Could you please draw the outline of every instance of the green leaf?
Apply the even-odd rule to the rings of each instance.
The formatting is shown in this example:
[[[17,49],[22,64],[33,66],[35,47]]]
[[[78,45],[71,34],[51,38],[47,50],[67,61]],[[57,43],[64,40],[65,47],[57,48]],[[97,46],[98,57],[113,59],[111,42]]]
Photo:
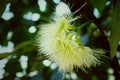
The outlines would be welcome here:
[[[113,14],[113,18],[112,16],[113,21],[111,22],[113,22],[113,26],[111,28],[110,43],[110,55],[112,59],[114,56],[115,56],[118,45],[120,38],[120,0],[118,0],[118,3],[117,1],[115,8],[114,6]]]
[[[4,54],[0,54],[0,59],[7,58],[5,57],[11,56],[11,53],[2,53]]]

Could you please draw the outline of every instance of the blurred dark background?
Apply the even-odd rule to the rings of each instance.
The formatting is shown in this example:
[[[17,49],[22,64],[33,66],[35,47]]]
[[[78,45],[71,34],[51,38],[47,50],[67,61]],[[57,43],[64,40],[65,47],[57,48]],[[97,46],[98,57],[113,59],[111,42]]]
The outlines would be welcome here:
[[[76,70],[72,73],[65,74],[58,72],[56,65],[45,58],[46,57],[42,54],[38,55],[37,48],[35,40],[37,31],[38,31],[38,25],[49,22],[52,19],[50,18],[56,10],[57,14],[64,12],[68,13],[69,12],[68,7],[65,6],[69,6],[72,11],[74,11],[78,9],[84,4],[84,0],[63,0],[67,5],[64,4],[64,3],[59,0],[0,0],[0,52],[0,80],[115,80],[115,76],[113,75],[114,71],[111,67],[109,63],[109,60],[105,58],[102,59],[103,63],[99,66],[87,70],[88,72],[86,73],[80,70]],[[83,23],[88,21],[92,21],[92,17],[93,19],[97,19],[105,33],[105,35],[109,36],[110,34],[111,19],[112,9],[111,1],[109,0],[89,0],[87,1],[89,5],[90,11],[85,8],[83,11],[82,9],[75,14],[84,17],[80,20],[75,22],[78,26]],[[103,48],[103,47],[108,44],[101,44],[101,36],[100,31],[93,22],[91,22],[83,27],[82,28],[81,35],[81,39],[84,45],[88,45],[93,48]],[[120,54],[118,50],[117,54],[117,58],[120,58]],[[91,11],[93,15],[87,14]]]

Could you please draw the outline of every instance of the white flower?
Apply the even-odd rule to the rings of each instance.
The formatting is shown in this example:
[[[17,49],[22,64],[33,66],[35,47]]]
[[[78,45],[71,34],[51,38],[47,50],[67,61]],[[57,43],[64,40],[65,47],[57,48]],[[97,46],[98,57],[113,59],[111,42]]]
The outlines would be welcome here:
[[[83,70],[85,69],[83,68],[90,68],[92,66],[96,66],[96,64],[100,64],[99,56],[102,55],[97,53],[105,53],[102,51],[96,51],[86,46],[83,46],[81,41],[80,40],[80,36],[76,31],[75,33],[75,28],[76,28],[73,24],[72,26],[72,22],[78,18],[72,18],[71,15],[64,15],[62,16],[56,16],[54,17],[54,21],[49,22],[48,24],[44,24],[39,27],[41,27],[39,32],[38,33],[39,36],[37,40],[38,40],[38,44],[40,52],[41,52],[48,56],[49,59],[58,65],[60,71],[67,72],[71,72],[75,66],[76,67],[77,67]]]

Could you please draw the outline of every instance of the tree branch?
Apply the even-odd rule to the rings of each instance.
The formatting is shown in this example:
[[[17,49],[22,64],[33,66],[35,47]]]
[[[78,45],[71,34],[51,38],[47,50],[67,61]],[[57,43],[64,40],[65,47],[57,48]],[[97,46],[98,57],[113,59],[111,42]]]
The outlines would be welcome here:
[[[71,10],[73,12],[77,10],[75,9],[79,9],[86,1],[87,5],[83,7],[80,11],[79,11],[74,15],[78,15],[82,14],[82,17],[83,21],[88,22],[86,21],[93,20],[94,22],[97,26],[101,33],[101,37],[100,35],[101,39],[101,43],[106,45],[103,46],[103,47],[107,52],[106,51],[107,56],[111,57],[110,56],[110,45],[108,39],[108,38],[105,34],[100,23],[100,20],[96,19],[96,18],[93,14],[92,10],[89,4],[90,3],[85,0],[74,0],[76,1],[72,0],[74,1],[66,0],[65,3],[69,3],[71,6],[74,2],[75,4]],[[110,64],[113,69],[114,69],[114,73],[116,80],[120,80],[120,68],[116,55],[113,60],[110,61]],[[75,3],[76,2],[78,3]]]

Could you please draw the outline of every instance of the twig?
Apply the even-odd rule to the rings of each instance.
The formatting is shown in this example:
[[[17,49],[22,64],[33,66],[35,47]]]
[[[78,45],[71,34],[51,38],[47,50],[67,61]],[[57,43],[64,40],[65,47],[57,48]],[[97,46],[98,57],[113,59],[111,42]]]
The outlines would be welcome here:
[[[103,39],[101,39],[103,43],[105,43],[106,44],[104,48],[104,49],[108,51],[109,52],[106,52],[109,57],[110,57],[110,45],[108,39],[103,30],[102,27],[99,22],[93,14],[90,9],[90,7],[86,6],[86,8],[87,8],[89,13],[93,19],[95,24],[96,24],[101,33],[102,37],[101,38]],[[117,57],[115,55],[114,60],[113,58],[110,62],[111,67],[114,69],[114,73],[116,80],[120,80],[120,66],[118,62]]]

